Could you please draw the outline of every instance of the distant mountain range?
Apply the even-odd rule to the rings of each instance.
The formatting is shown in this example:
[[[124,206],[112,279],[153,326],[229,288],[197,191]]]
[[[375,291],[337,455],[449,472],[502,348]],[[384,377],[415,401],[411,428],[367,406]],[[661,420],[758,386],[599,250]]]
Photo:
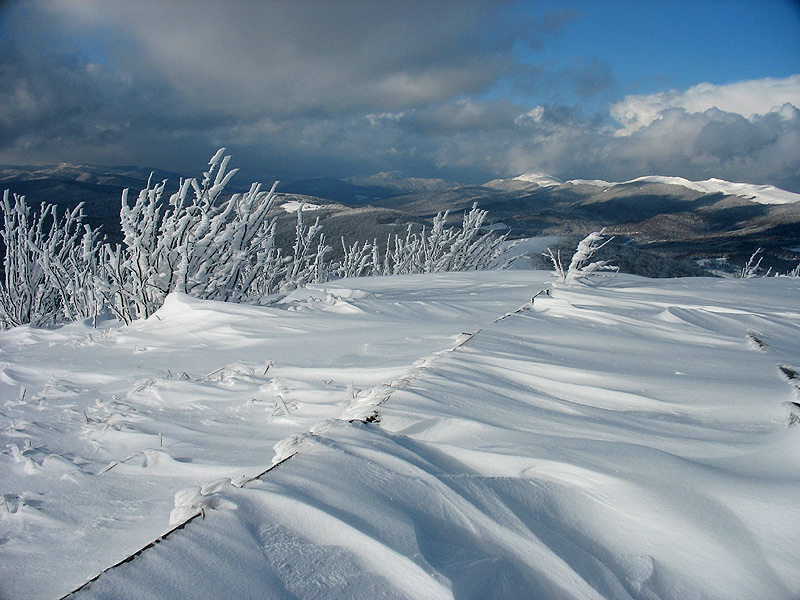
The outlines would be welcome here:
[[[543,173],[530,173],[507,179],[497,179],[482,185],[463,185],[438,179],[407,178],[395,172],[345,179],[311,179],[279,185],[284,201],[315,204],[321,208],[313,213],[320,218],[329,240],[386,238],[391,233],[403,230],[409,222],[420,226],[438,212],[450,210],[454,221],[475,203],[489,211],[489,218],[495,229],[511,231],[511,237],[561,236],[569,239],[604,227],[637,251],[686,262],[727,256],[733,263],[743,263],[759,246],[765,248],[766,262],[783,271],[800,261],[800,195],[770,186],[731,182],[715,179],[695,182],[676,177],[650,176],[623,182],[595,180],[572,180],[564,182]],[[84,201],[87,218],[94,226],[101,225],[112,239],[118,235],[118,216],[121,191],[128,187],[133,195],[143,188],[152,170],[134,167],[105,167],[65,164],[47,167],[22,167],[0,166],[0,188],[25,195],[32,206],[45,201],[65,208]],[[155,170],[152,178],[177,188],[179,174]],[[282,210],[276,213],[288,234],[294,215]],[[229,189],[233,192],[246,190],[250,182],[236,182],[235,176]]]
[[[602,180],[587,180],[579,179],[563,182],[548,175],[532,173],[519,176],[512,179],[499,179],[488,182],[485,186],[497,189],[518,191],[525,190],[532,190],[538,187],[559,187],[565,184],[598,187],[606,190],[623,186],[638,186],[651,183],[679,186],[705,194],[722,193],[726,195],[740,196],[761,204],[788,204],[800,201],[800,194],[783,190],[771,185],[758,185],[746,183],[736,183],[714,178],[702,181],[691,181],[679,177],[657,176],[646,176],[623,182],[610,182]]]
[[[623,182],[611,182],[596,180],[573,180],[562,183],[549,176],[531,174],[507,180],[495,180],[485,185],[509,197],[485,204],[491,215],[515,230],[547,235],[580,234],[603,227],[640,249],[687,261],[705,260],[726,257],[735,264],[743,264],[756,249],[764,248],[764,266],[772,266],[777,272],[785,272],[800,260],[800,195],[772,186],[730,182],[718,179],[695,182],[676,177],[650,176]]]

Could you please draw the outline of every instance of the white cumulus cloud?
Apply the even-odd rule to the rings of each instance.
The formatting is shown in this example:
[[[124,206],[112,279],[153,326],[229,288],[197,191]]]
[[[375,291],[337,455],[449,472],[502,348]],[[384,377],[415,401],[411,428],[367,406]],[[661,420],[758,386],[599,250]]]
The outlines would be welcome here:
[[[763,115],[788,103],[800,108],[800,75],[794,75],[783,79],[766,78],[721,85],[702,83],[683,91],[673,90],[647,95],[636,95],[628,96],[611,106],[611,115],[624,127],[618,131],[616,135],[627,135],[660,119],[665,111],[675,108],[683,108],[688,114],[700,113],[713,108],[726,112],[738,114],[750,119],[755,115]]]

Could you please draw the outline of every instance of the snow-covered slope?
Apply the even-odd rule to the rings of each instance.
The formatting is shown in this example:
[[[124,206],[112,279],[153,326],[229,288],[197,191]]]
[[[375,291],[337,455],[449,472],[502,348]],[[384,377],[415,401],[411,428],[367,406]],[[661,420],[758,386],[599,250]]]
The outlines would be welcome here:
[[[547,174],[531,172],[509,179],[498,179],[487,182],[483,185],[488,188],[512,191],[523,191],[535,189],[539,187],[550,188],[560,186],[563,182]]]
[[[549,175],[541,173],[535,173],[526,173],[514,178],[512,180],[538,184],[538,186],[547,187],[554,187],[562,184],[563,182]]]
[[[309,211],[318,210],[323,207],[319,205],[311,203],[308,203],[296,200],[288,200],[279,205],[280,207],[287,212],[296,212],[302,209],[303,212]]]
[[[228,305],[174,295],[156,316],[128,327],[91,328],[79,323],[54,332],[22,328],[0,333],[0,492],[0,598],[56,598],[190,518],[190,522],[74,594],[73,598],[605,598],[609,599],[764,598],[788,600],[800,596],[800,503],[800,427],[789,427],[797,408],[800,361],[800,280],[788,278],[741,280],[650,280],[620,275],[578,288],[553,287],[547,272],[507,271],[346,280],[295,292],[271,309]]]
[[[577,185],[588,185],[606,188],[625,185],[648,183],[654,183],[681,186],[704,194],[719,193],[743,197],[762,204],[787,204],[800,201],[800,194],[787,191],[771,185],[760,185],[745,183],[736,183],[714,178],[702,181],[691,181],[679,177],[657,176],[646,176],[623,182],[609,182],[601,180],[570,180],[565,183]]]

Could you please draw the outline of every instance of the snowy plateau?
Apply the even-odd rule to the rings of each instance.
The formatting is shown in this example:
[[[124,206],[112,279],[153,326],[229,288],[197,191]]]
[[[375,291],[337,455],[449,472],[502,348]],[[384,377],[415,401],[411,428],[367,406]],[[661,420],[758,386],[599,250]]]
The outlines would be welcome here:
[[[647,279],[630,275],[603,275],[577,286],[560,285],[545,271],[510,270],[345,279],[298,289],[270,307],[218,303],[173,293],[154,316],[128,324],[79,322],[51,330],[20,326],[0,333],[0,599],[286,598],[789,600],[800,598],[800,395],[800,278],[780,277],[745,279]]]

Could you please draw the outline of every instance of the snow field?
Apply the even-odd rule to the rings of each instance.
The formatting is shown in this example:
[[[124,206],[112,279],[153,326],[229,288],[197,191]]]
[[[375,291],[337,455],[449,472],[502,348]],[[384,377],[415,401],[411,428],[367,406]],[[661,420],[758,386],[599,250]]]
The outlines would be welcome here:
[[[547,274],[514,271],[347,280],[296,292],[280,307],[260,309],[173,297],[158,317],[110,332],[101,356],[118,360],[86,364],[98,349],[86,344],[82,360],[72,343],[82,326],[47,333],[23,328],[2,334],[4,419],[17,415],[3,434],[18,448],[0,455],[2,483],[43,490],[37,501],[1,518],[0,570],[24,577],[13,597],[59,597],[51,581],[22,566],[34,550],[48,569],[59,568],[78,585],[136,545],[130,537],[154,538],[167,529],[170,510],[203,515],[132,560],[107,572],[76,594],[75,598],[548,598],[668,599],[795,598],[800,595],[798,478],[800,429],[788,425],[798,388],[780,367],[800,368],[800,285],[791,278],[649,280],[623,275],[598,279],[587,287],[553,287],[550,295],[531,296],[550,284]],[[97,459],[77,452],[54,463],[76,474],[78,485],[43,475],[43,454],[79,446],[79,427],[66,416],[100,389],[128,389],[128,395],[99,415],[120,414],[95,439]],[[43,543],[40,515],[49,518],[51,530],[74,540],[93,522],[102,556],[89,566],[71,562]],[[137,499],[143,504],[124,523],[107,524],[102,518]],[[60,379],[45,392],[37,388],[57,365]],[[19,401],[19,385],[26,382],[37,403]],[[288,458],[259,479],[247,480],[273,462]],[[12,533],[6,528],[14,518],[26,525]],[[154,377],[172,364],[173,377]],[[167,441],[156,449],[156,429]],[[85,507],[74,500],[85,489]],[[60,504],[48,494],[66,493]]]
[[[418,358],[453,346],[462,326],[478,326],[506,307],[522,304],[529,295],[530,275],[500,274],[502,285],[468,276],[400,277],[401,286],[379,277],[361,280],[356,289],[331,283],[295,291],[272,308],[199,301],[184,295],[174,294],[154,317],[125,327],[109,322],[98,330],[80,322],[54,331],[22,327],[0,333],[0,489],[7,508],[0,506],[0,597],[57,598],[164,533],[180,518],[221,501],[219,493],[204,495],[195,489],[213,480],[227,477],[237,483],[264,471],[274,460],[276,443],[309,431],[316,424],[338,416],[364,392],[406,372]],[[51,575],[56,568],[64,575],[54,580]]]

